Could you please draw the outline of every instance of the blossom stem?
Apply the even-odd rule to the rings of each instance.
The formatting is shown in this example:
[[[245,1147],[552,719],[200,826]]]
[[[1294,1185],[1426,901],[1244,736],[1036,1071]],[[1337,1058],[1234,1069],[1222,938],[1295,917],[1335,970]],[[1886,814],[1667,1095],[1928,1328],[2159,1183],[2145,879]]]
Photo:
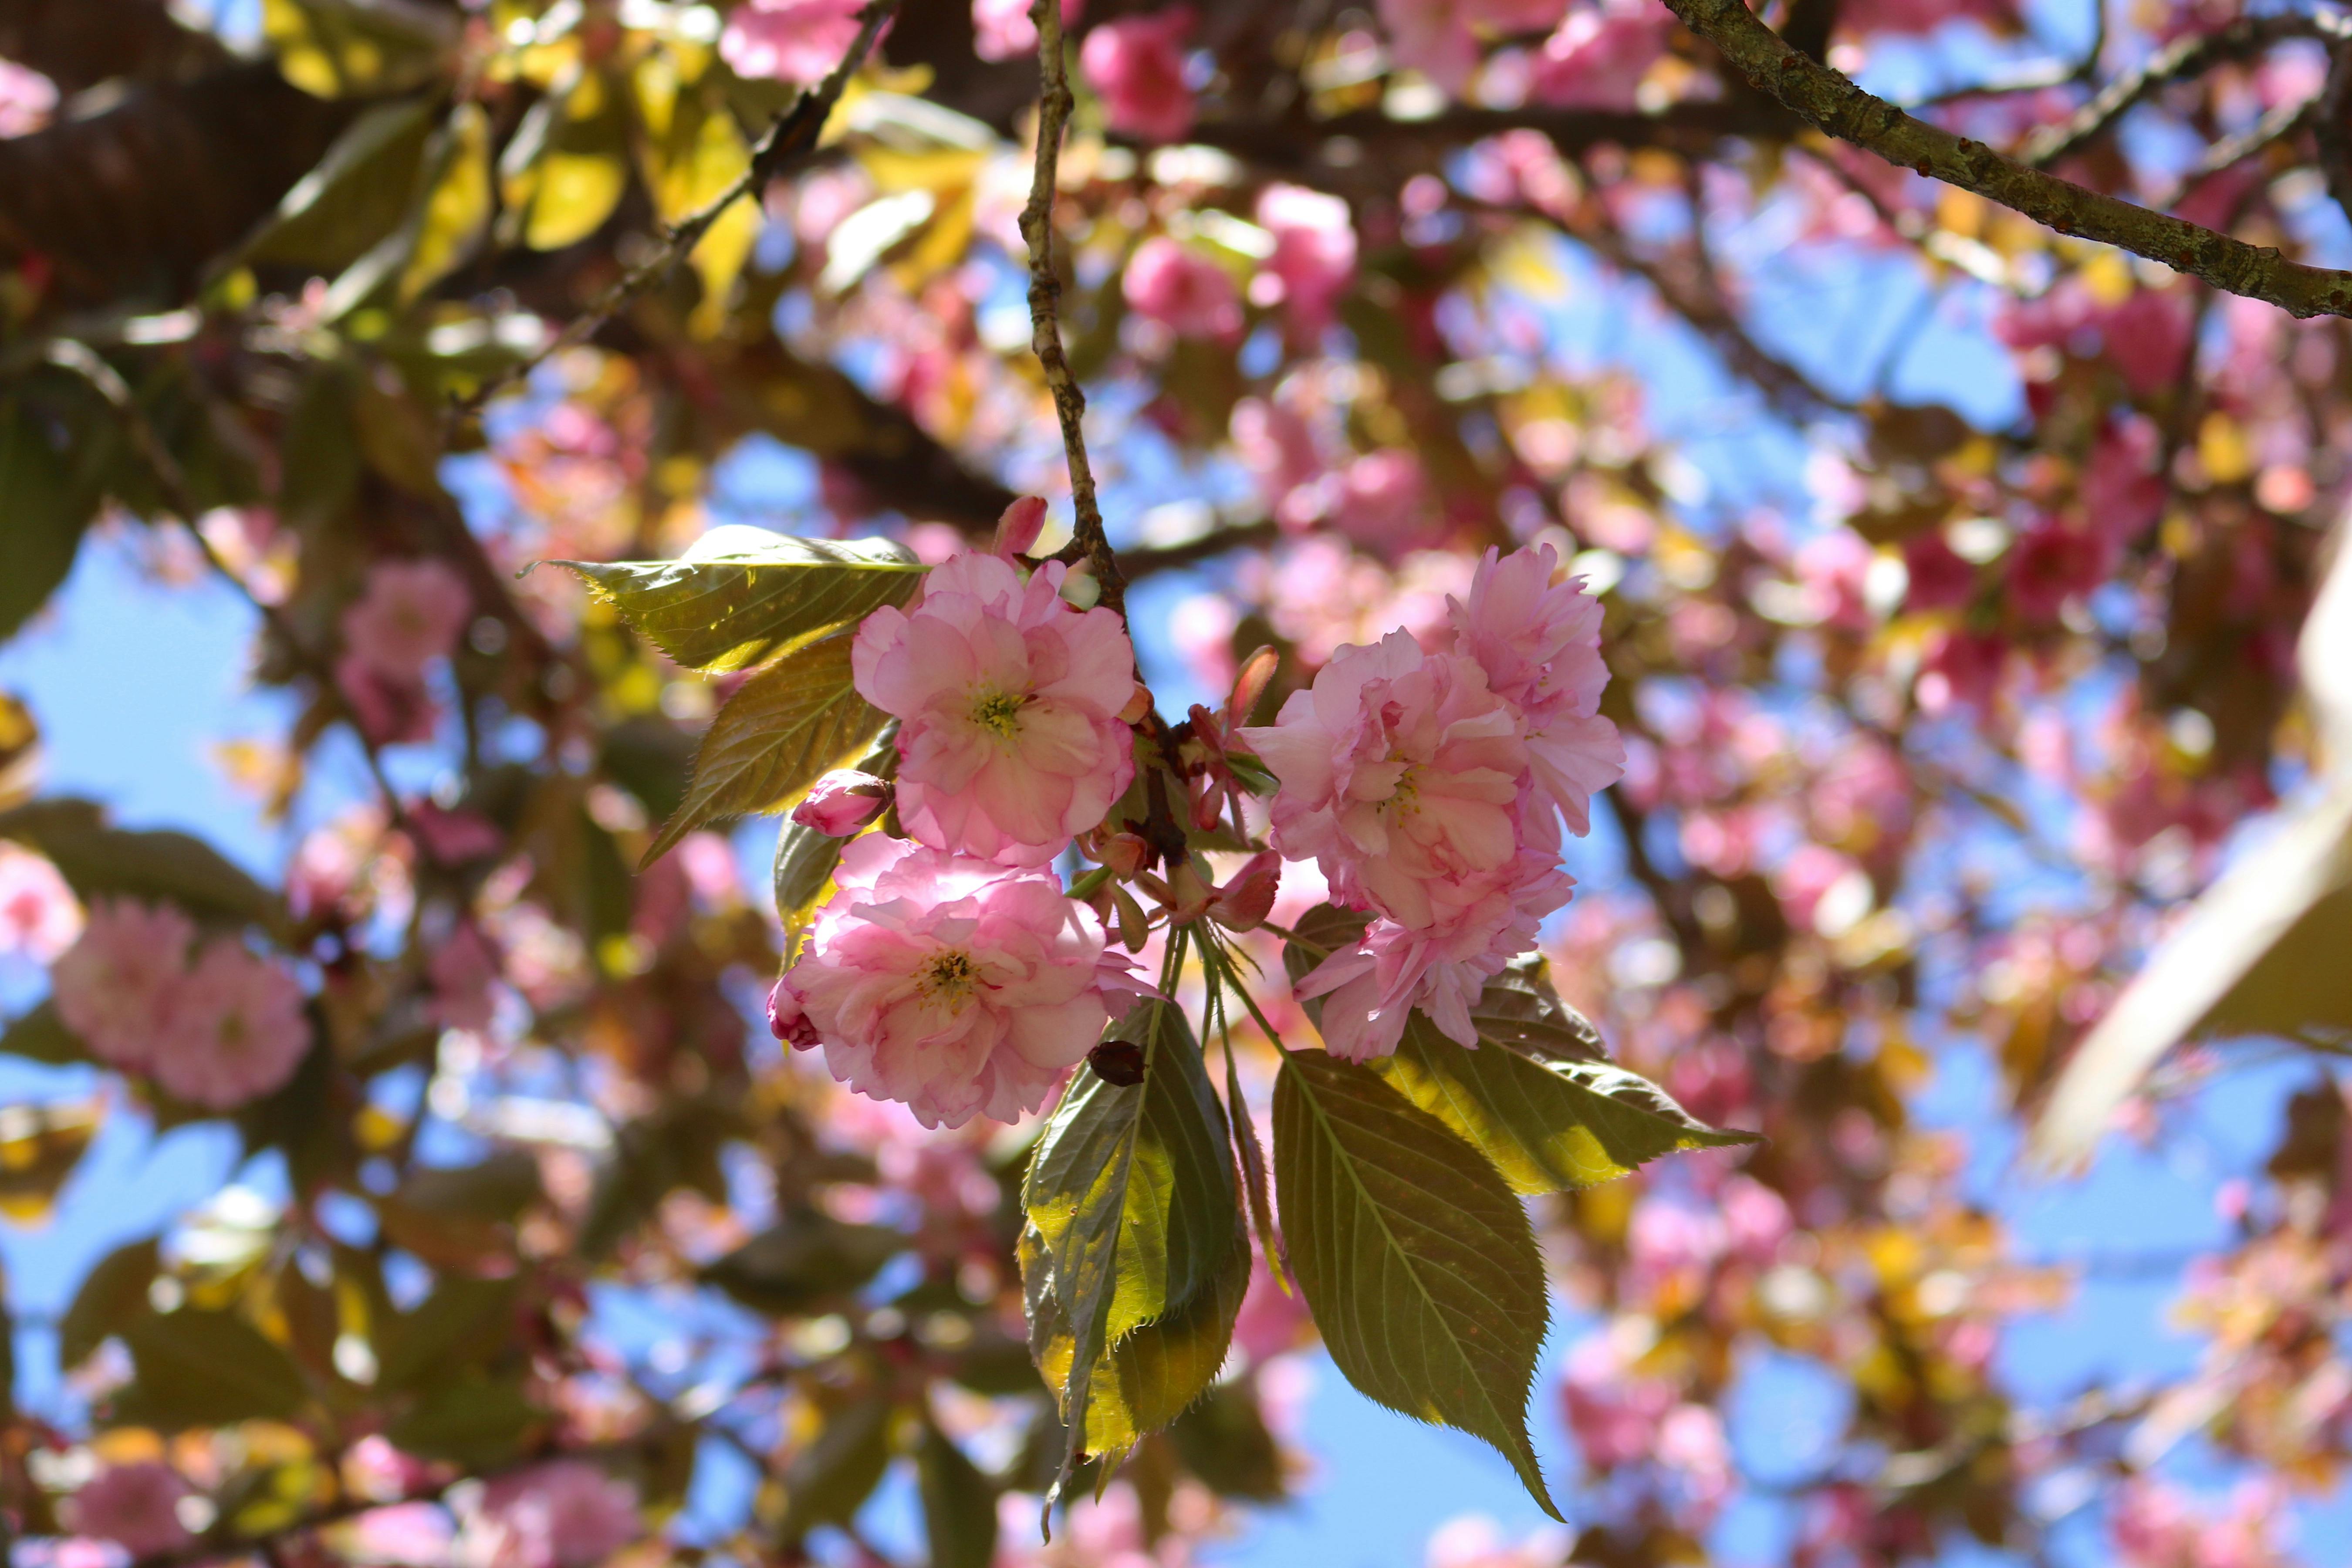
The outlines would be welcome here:
[[[1075,544],[1084,554],[1101,587],[1100,603],[1124,617],[1124,578],[1105,531],[1083,432],[1086,398],[1066,360],[1057,320],[1061,283],[1054,263],[1054,204],[1057,186],[1060,143],[1075,102],[1068,81],[1059,0],[1034,0],[1030,14],[1037,30],[1041,81],[1033,189],[1018,223],[1028,249],[1030,281],[1028,298],[1033,321],[1032,345],[1055,406],[1072,488]]]

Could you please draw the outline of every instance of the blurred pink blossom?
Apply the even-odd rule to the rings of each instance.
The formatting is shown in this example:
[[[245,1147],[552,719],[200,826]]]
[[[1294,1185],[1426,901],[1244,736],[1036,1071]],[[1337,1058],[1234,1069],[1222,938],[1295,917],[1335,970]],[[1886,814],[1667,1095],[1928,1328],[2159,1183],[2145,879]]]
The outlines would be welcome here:
[[[994,61],[1034,56],[1038,47],[1037,31],[1030,15],[1030,0],[972,0],[971,11],[975,36],[974,53],[982,59]],[[1061,0],[1061,16],[1066,28],[1080,17],[1084,0]]]
[[[1232,277],[1223,267],[1163,234],[1144,240],[1129,261],[1121,286],[1127,302],[1139,315],[1161,324],[1180,337],[1229,340],[1240,331],[1243,322],[1241,301]]]
[[[1155,14],[1120,18],[1097,26],[1087,33],[1080,52],[1080,69],[1087,82],[1102,100],[1106,123],[1112,132],[1150,142],[1178,142],[1191,130],[1195,112],[1192,90],[1185,82],[1185,52],[1196,19],[1191,6],[1180,5]]]
[[[149,1069],[173,1028],[189,949],[195,936],[194,923],[174,907],[124,899],[105,899],[94,903],[82,935],[54,964],[51,974],[57,1013],[100,1061],[122,1070]]]
[[[1638,90],[1651,66],[1664,55],[1675,25],[1674,16],[1655,0],[1603,0],[1600,5],[1576,5],[1536,57],[1530,96],[1534,100],[1558,107],[1623,111],[1635,110]]]
[[[1281,301],[1295,329],[1311,336],[1331,321],[1337,300],[1351,285],[1355,273],[1358,246],[1349,207],[1342,198],[1292,184],[1272,184],[1260,192],[1255,209],[1257,222],[1274,237],[1275,249],[1259,279],[1275,283],[1263,303]],[[1254,283],[1252,296],[1258,300],[1258,289]]]
[[[0,955],[17,952],[41,964],[52,963],[76,942],[85,927],[82,908],[58,869],[47,858],[9,841],[0,841]]]
[[[744,0],[730,14],[719,39],[719,55],[738,76],[756,79],[778,79],[807,84],[820,81],[838,66],[856,39],[863,0]]]
[[[344,610],[340,623],[346,652],[369,670],[393,682],[411,682],[420,679],[432,661],[449,654],[472,616],[470,591],[456,571],[437,559],[380,563],[370,571],[362,596]]]
[[[71,1496],[62,1510],[66,1523],[79,1533],[119,1543],[136,1558],[176,1551],[190,1544],[194,1538],[178,1517],[179,1501],[194,1495],[194,1489],[171,1466],[152,1460],[103,1468]]]
[[[232,938],[217,938],[208,944],[177,990],[170,1009],[170,1038],[153,1053],[149,1068],[158,1083],[176,1098],[215,1110],[231,1110],[284,1085],[310,1047],[311,1034],[299,983],[280,963],[255,954]]]
[[[481,1499],[480,1533],[488,1548],[487,1568],[593,1568],[644,1535],[646,1529],[635,1488],[583,1459],[558,1459],[490,1480]]]

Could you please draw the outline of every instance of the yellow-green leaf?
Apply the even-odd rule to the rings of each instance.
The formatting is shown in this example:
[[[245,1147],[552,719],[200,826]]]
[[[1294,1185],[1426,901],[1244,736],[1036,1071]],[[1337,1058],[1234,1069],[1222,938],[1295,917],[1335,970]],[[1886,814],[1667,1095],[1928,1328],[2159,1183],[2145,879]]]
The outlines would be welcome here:
[[[410,209],[426,143],[433,129],[432,100],[422,96],[371,107],[338,137],[320,162],[285,194],[273,215],[245,248],[245,258],[333,268],[343,268],[397,228]]]
[[[459,30],[455,14],[413,0],[262,0],[263,34],[276,54],[280,71],[290,83],[315,97],[331,99],[364,94],[386,94],[423,83],[436,74]]]
[[[469,258],[487,232],[492,204],[489,155],[489,130],[486,114],[478,104],[467,103],[456,107],[443,131],[438,170],[422,208],[416,241],[399,279],[398,297],[403,304],[412,301]]]
[[[886,540],[826,541],[792,538],[742,524],[709,530],[677,561],[618,563],[554,562],[584,578],[593,592],[674,660],[690,668],[720,674],[751,668],[858,623],[878,606],[902,605],[912,596],[927,569],[901,546]]]
[[[1528,1438],[1526,1408],[1548,1317],[1544,1269],[1522,1205],[1492,1164],[1441,1121],[1406,1100],[1371,1070],[1313,1050],[1288,1053],[1276,1082],[1273,1110],[1276,1182],[1290,1263],[1334,1361],[1357,1389],[1393,1410],[1476,1435],[1505,1454],[1537,1502],[1558,1518]]]

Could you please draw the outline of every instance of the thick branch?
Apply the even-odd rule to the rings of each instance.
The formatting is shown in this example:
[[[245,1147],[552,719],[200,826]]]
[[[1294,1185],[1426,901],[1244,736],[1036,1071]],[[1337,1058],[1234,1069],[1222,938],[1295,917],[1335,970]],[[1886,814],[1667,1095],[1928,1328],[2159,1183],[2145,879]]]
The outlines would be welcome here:
[[[2060,232],[2097,241],[2159,261],[2228,292],[2275,304],[2296,316],[2352,315],[2352,273],[2315,268],[2286,259],[2280,254],[2073,184],[2009,159],[1990,147],[1923,122],[1859,88],[1844,76],[1792,50],[1738,0],[1667,0],[1670,8],[1694,31],[1712,42],[1750,80],[1824,132],[1859,145],[1924,177],[1934,177],[2012,208]]]
[[[1030,279],[1028,298],[1033,321],[1032,345],[1055,405],[1073,491],[1075,544],[1083,551],[1100,585],[1102,604],[1123,616],[1124,579],[1104,528],[1083,434],[1085,395],[1068,364],[1060,335],[1057,312],[1061,284],[1053,258],[1054,218],[1060,143],[1075,101],[1068,85],[1059,0],[1036,0],[1030,12],[1038,32],[1041,88],[1033,189],[1018,222],[1028,249]]]

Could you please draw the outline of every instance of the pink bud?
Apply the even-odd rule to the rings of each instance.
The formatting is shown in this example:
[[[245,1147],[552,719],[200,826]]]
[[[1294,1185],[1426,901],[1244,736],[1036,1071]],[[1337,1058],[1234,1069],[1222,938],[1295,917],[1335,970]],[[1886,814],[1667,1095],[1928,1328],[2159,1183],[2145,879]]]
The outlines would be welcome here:
[[[1025,496],[1016,500],[1005,510],[999,522],[992,547],[992,553],[1006,556],[1029,553],[1040,536],[1047,511],[1047,502],[1042,497]]]
[[[839,769],[823,775],[791,814],[793,822],[838,838],[852,836],[883,812],[890,792],[889,783],[875,775],[850,769]]]
[[[1209,910],[1220,924],[1235,931],[1254,930],[1268,917],[1278,891],[1283,860],[1278,852],[1268,850],[1256,855],[1231,878],[1212,901]]]
[[[772,990],[767,1005],[768,1022],[774,1037],[796,1049],[810,1049],[821,1043],[816,1028],[805,1015],[802,999],[787,980],[780,979]]]

